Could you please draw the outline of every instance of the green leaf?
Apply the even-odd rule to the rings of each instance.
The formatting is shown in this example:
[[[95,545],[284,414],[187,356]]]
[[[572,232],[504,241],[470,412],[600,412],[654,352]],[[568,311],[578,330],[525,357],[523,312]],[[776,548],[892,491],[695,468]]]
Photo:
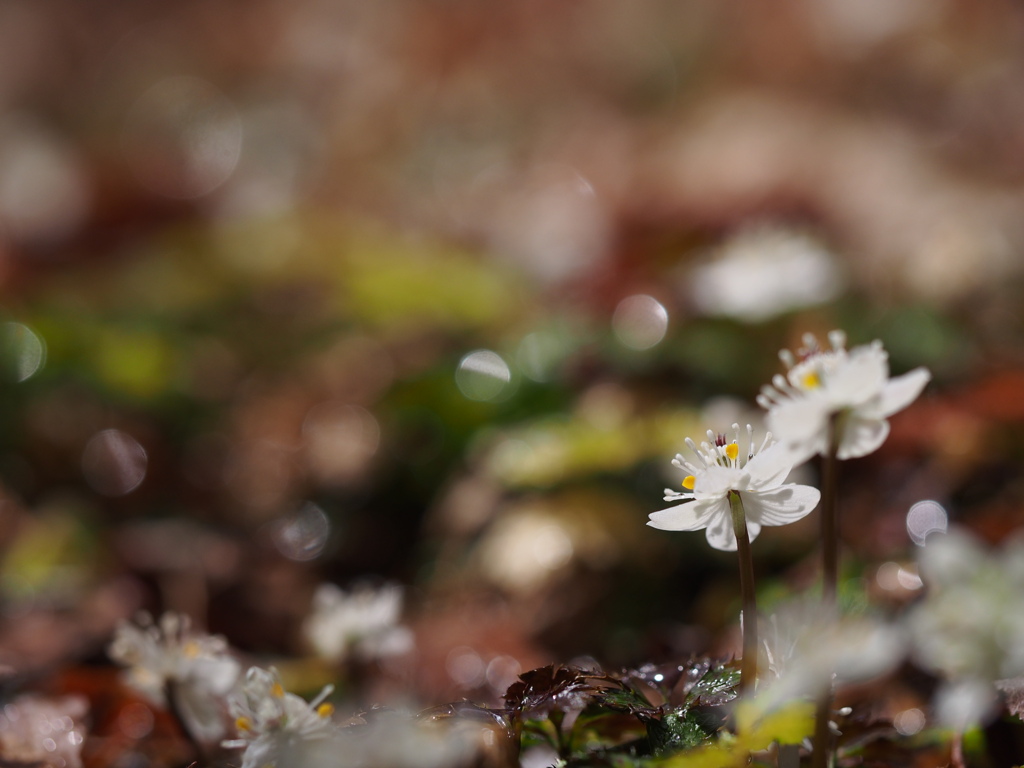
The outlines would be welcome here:
[[[709,661],[704,661],[690,669],[687,674],[694,682],[685,688],[686,697],[685,701],[688,706],[700,705],[719,706],[737,697],[740,678],[740,671],[736,667],[724,664],[715,664]]]
[[[696,713],[683,708],[667,713],[661,718],[647,722],[648,736],[652,751],[656,754],[669,754],[696,747],[706,744],[715,731],[707,727],[704,720]]]

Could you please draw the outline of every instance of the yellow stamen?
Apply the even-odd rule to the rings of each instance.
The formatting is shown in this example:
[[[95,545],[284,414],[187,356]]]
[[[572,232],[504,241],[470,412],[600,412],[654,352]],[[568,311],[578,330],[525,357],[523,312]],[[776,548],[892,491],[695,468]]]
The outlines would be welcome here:
[[[328,702],[326,702],[319,705],[316,710],[317,714],[322,718],[326,718],[330,717],[334,713],[334,709],[333,705]]]
[[[193,640],[189,640],[183,648],[183,654],[186,658],[193,659],[199,656],[200,650],[199,644]]]
[[[270,692],[272,696],[276,698],[280,698],[284,696],[284,690],[281,684],[275,682],[272,687]]]
[[[801,383],[804,388],[811,389],[818,388],[821,384],[821,379],[817,372],[812,371],[802,376]]]
[[[682,482],[683,487],[689,490],[693,490],[695,483],[695,476],[686,476]]]
[[[725,452],[729,459],[734,460],[737,458],[739,452],[738,443],[733,443],[725,446]]]
[[[236,728],[240,731],[249,731],[251,728],[251,723],[249,719],[243,716],[241,716],[236,719],[235,724]]]

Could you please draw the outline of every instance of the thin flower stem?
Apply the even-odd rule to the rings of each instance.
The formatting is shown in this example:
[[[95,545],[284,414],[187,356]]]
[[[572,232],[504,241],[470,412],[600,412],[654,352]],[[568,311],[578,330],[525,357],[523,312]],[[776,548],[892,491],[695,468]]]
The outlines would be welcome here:
[[[833,609],[836,603],[838,579],[838,460],[837,456],[838,450],[841,414],[834,414],[829,418],[828,433],[829,452],[824,461],[822,484],[822,500],[821,523],[823,566],[823,602],[827,610]]]
[[[842,413],[837,413],[830,417],[828,425],[828,453],[824,460],[822,484],[821,523],[823,566],[823,580],[822,595],[823,609],[828,616],[835,618],[837,614],[837,601],[839,562],[838,549],[838,452]],[[830,720],[832,705],[832,683],[830,670],[816,707],[814,743],[812,758],[812,768],[826,768],[833,764],[832,739]]]
[[[741,495],[735,491],[729,491],[729,497],[732,514],[732,520],[737,541],[737,552],[739,561],[742,604],[742,626],[743,644],[740,687],[742,693],[752,695],[756,681],[758,648],[756,597],[752,556]]]
[[[954,733],[951,745],[951,757],[950,762],[951,768],[966,768],[963,746],[963,731],[958,731]]]

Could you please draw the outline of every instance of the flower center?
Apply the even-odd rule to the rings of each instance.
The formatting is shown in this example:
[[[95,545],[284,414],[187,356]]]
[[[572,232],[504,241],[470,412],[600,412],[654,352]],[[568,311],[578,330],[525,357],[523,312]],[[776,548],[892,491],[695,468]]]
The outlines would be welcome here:
[[[814,389],[821,386],[821,377],[817,371],[810,371],[803,375],[800,381],[801,385],[806,389]]]

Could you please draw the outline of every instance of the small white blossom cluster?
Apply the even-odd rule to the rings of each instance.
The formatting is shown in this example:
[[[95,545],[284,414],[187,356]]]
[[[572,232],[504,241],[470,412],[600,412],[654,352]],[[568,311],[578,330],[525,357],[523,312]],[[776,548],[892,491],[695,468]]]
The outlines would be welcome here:
[[[333,687],[327,686],[316,699],[308,703],[299,696],[285,691],[276,671],[252,667],[247,671],[242,687],[228,698],[228,705],[239,738],[224,742],[224,746],[230,748],[244,748],[242,768],[284,767],[303,764],[299,756],[315,742],[330,738],[336,729],[332,720],[333,706],[325,701]]]
[[[365,585],[356,586],[351,592],[346,592],[333,584],[325,583],[318,588],[314,597],[312,610],[304,626],[304,634],[316,654],[323,658],[336,663],[351,659],[365,661],[405,654],[413,648],[413,637],[410,630],[400,624],[402,605],[402,588],[397,585],[386,585],[378,589]]]
[[[333,719],[334,707],[325,700],[332,690],[329,685],[311,703],[285,690],[276,671],[253,667],[247,673],[240,689],[228,699],[239,738],[223,742],[226,748],[244,748],[241,768],[378,768],[458,768],[474,758],[479,744],[480,730],[472,726],[462,728],[445,724],[419,723],[400,713],[382,713],[369,723],[362,722],[339,725]]]
[[[983,720],[996,702],[995,681],[1024,674],[1024,537],[1010,539],[1000,551],[993,552],[964,530],[954,529],[948,534],[929,537],[919,556],[919,569],[928,591],[924,600],[913,609],[908,619],[916,661],[926,668],[943,676],[948,681],[939,691],[936,701],[937,716],[947,725],[960,729]]]
[[[192,630],[187,617],[168,611],[155,624],[149,614],[143,614],[134,622],[124,622],[118,628],[108,651],[113,660],[127,667],[126,681],[153,703],[165,707],[172,704],[180,714],[193,736],[206,742],[222,738],[225,732],[222,700],[234,687],[241,671],[239,663],[231,654],[223,637],[202,634]]]
[[[119,626],[107,652],[113,660],[127,667],[126,681],[154,704],[171,709],[196,740],[208,744],[219,742],[227,748],[243,748],[242,768],[280,768],[325,766],[374,765],[372,758],[369,762],[339,761],[338,754],[369,754],[365,735],[370,730],[341,728],[332,720],[333,706],[325,700],[334,688],[328,685],[311,703],[285,690],[276,671],[253,667],[242,677],[240,666],[223,638],[193,631],[187,617],[168,612],[156,622],[147,614]],[[317,592],[314,611],[306,626],[311,641],[324,657],[339,660],[350,657],[367,660],[408,651],[412,646],[412,632],[399,624],[402,594],[398,585],[376,590],[361,586],[350,595],[331,585],[323,585]],[[447,738],[422,740],[418,729],[400,744],[389,744],[392,751],[433,753]],[[457,765],[456,758],[466,751],[460,745],[459,750],[445,749],[439,761],[431,760],[430,765]],[[226,740],[226,718],[230,717],[236,738]],[[416,762],[392,763],[396,765],[420,765]]]

